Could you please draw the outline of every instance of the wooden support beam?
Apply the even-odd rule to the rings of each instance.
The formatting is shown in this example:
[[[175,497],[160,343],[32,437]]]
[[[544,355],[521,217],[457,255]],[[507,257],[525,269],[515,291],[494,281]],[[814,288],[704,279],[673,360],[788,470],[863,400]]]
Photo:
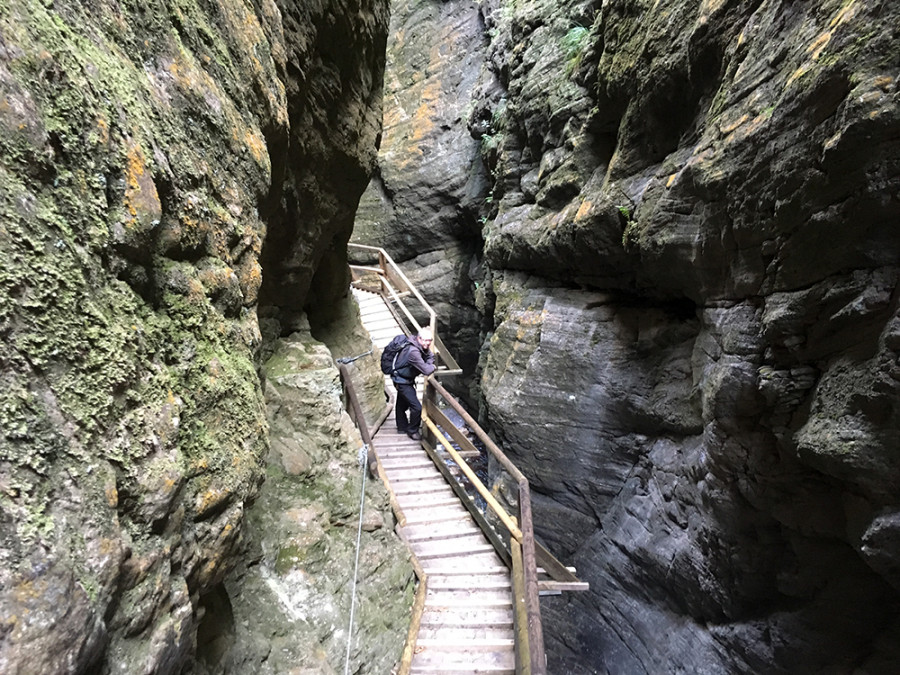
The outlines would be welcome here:
[[[546,581],[538,581],[538,587],[541,592],[559,592],[566,591],[583,592],[589,590],[589,583],[585,582],[568,582]]]

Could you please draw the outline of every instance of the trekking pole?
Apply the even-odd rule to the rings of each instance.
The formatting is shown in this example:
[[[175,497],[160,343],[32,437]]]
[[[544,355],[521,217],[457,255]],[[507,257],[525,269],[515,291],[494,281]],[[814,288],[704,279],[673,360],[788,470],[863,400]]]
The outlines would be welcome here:
[[[342,364],[348,364],[373,353],[373,349],[359,355],[351,357],[344,357],[336,359],[336,362]]]

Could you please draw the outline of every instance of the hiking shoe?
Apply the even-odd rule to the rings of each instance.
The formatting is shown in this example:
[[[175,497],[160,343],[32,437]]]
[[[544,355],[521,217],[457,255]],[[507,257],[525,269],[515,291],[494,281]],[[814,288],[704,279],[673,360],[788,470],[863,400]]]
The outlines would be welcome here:
[[[408,431],[407,434],[412,440],[417,440],[415,441],[421,440],[421,434],[417,431],[411,430],[413,431]]]

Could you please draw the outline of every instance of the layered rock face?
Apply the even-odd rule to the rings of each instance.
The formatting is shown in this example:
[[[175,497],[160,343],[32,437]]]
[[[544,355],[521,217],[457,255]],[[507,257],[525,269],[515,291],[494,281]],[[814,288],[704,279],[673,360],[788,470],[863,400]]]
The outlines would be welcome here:
[[[472,284],[481,279],[481,209],[490,181],[480,158],[480,143],[466,127],[476,93],[495,78],[484,66],[487,43],[477,2],[397,2],[393,4],[384,88],[384,126],[380,157],[375,175],[361,198],[352,241],[386,248],[398,261],[410,261],[403,269],[444,321],[442,337],[464,361],[460,363],[472,370],[480,341],[481,317],[476,307]]]
[[[900,299],[900,147],[898,8],[887,2],[606,2],[422,3],[394,16],[386,82],[392,82],[392,58],[431,84],[420,98],[387,97],[379,182],[368,191],[379,198],[355,236],[383,242],[415,275],[440,277],[426,262],[445,242],[474,242],[469,215],[484,217],[483,246],[435,285],[448,289],[473,276],[457,304],[482,311],[487,327],[479,368],[484,420],[534,484],[537,533],[592,586],[589,593],[542,601],[551,672],[887,672],[898,662],[900,539],[897,490],[900,479]],[[438,181],[422,168],[460,136],[465,122],[490,181],[479,202],[460,187],[481,170],[465,165],[442,171],[458,187],[431,198]],[[474,31],[455,41],[483,47],[483,70],[475,83],[459,86],[457,67],[470,56],[431,58],[445,33],[463,25]],[[441,17],[426,49],[410,57],[404,47],[427,13]],[[430,115],[450,128],[426,125],[409,114],[418,99],[425,110],[469,112]],[[372,228],[373,212],[399,228],[394,235]],[[411,234],[424,222],[441,229],[414,241]],[[403,138],[389,144],[392,125]]]
[[[262,336],[256,316],[262,280],[266,279],[266,318],[276,336],[299,327],[303,310],[347,291],[324,252],[349,235],[349,219],[371,167],[380,113],[378,104],[387,9],[383,3],[329,2],[33,2],[14,0],[0,10],[0,439],[0,669],[5,673],[177,673],[191,666],[201,616],[225,612],[229,596],[222,582],[243,550],[245,513],[264,477],[268,440],[266,409],[255,360]],[[342,182],[318,173],[313,160],[351,175]],[[294,275],[282,283],[267,279],[287,270]],[[348,45],[361,58],[348,61],[342,48]],[[283,285],[290,288],[289,302],[278,296]]]

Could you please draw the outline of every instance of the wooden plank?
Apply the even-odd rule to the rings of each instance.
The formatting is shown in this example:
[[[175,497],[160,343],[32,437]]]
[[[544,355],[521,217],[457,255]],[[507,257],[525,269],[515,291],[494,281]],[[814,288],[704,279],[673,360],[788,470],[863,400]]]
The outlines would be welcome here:
[[[580,580],[552,555],[552,554],[535,539],[534,544],[537,564],[542,571],[551,577],[554,581],[579,582]]]
[[[415,512],[420,509],[437,509],[445,507],[453,507],[459,504],[457,497],[451,493],[450,498],[437,498],[431,495],[424,496],[408,496],[398,498],[398,502],[405,512]]]
[[[404,529],[403,536],[411,543],[419,542],[434,541],[438,540],[445,541],[468,536],[474,533],[481,533],[474,525],[463,522],[461,526],[451,526],[450,529],[446,529],[448,524],[443,524],[442,528],[438,530],[435,526],[411,526],[407,525]]]
[[[426,414],[444,431],[451,436],[452,440],[461,448],[457,452],[462,456],[477,457],[481,457],[481,452],[477,449],[469,438],[458,428],[453,423],[438,406],[429,401],[426,407]]]
[[[585,582],[570,582],[548,581],[538,581],[538,589],[543,592],[547,591],[556,592],[569,591],[580,592],[589,591],[589,583]]]
[[[546,675],[546,657],[544,646],[537,582],[535,544],[531,506],[530,486],[524,476],[518,483],[519,503],[519,510],[522,526],[526,534],[521,541],[521,547],[524,584],[524,602],[527,609],[528,639],[530,670],[522,675]]]
[[[437,491],[442,491],[447,487],[447,483],[441,478],[437,478],[419,482],[413,481],[406,483],[396,483],[393,490],[395,497],[399,497],[403,495],[426,494]]]
[[[429,574],[436,576],[464,576],[476,574],[483,574],[487,575],[496,574],[509,574],[509,569],[503,564],[494,566],[483,566],[479,568],[465,569],[467,568],[450,568],[442,569],[438,567],[432,568]]]
[[[510,563],[509,554],[503,541],[486,519],[484,515],[470,498],[461,484],[453,478],[449,470],[432,447],[425,446],[425,451],[431,456],[433,461],[437,460],[438,468],[454,491],[460,498],[461,502],[473,517],[486,537],[493,545],[496,552],[508,567]]]
[[[425,607],[421,620],[423,625],[437,625],[441,624],[460,627],[475,626],[499,626],[504,627],[513,625],[513,611],[510,607],[472,608],[465,607],[451,608],[443,608]]]
[[[449,577],[445,577],[438,575],[432,575],[430,581],[429,588],[434,591],[441,590],[478,590],[493,589],[511,591],[511,582],[509,575],[486,577],[483,575],[476,575],[468,577],[461,577],[457,576]]]
[[[385,467],[385,472],[392,481],[416,480],[429,478],[438,474],[437,470],[432,466],[428,467],[407,469],[401,468],[397,468]]]
[[[458,627],[443,625],[428,626],[420,624],[418,640],[422,641],[435,640],[439,639],[453,641],[492,640],[514,640],[514,633],[511,626],[480,626]]]
[[[466,556],[472,554],[486,553],[491,551],[491,546],[479,535],[475,537],[464,537],[457,539],[433,541],[418,541],[412,542],[412,550],[420,560],[461,556]]]
[[[452,597],[448,596],[428,594],[426,602],[426,608],[439,608],[452,610],[461,608],[474,609],[483,609],[512,608],[512,600],[503,598]]]
[[[417,647],[437,649],[449,649],[455,652],[469,652],[490,651],[512,649],[515,641],[511,638],[485,639],[468,640],[446,639],[439,638],[433,639],[424,639],[420,638],[417,642]]]
[[[410,510],[406,515],[406,522],[410,525],[434,525],[456,520],[464,520],[469,517],[468,514],[463,514],[456,511],[442,511],[439,513],[424,513],[414,510]]]
[[[425,607],[427,591],[427,578],[421,567],[414,560],[413,564],[419,579],[419,583],[412,609],[412,613],[406,641],[402,654],[398,675],[408,675],[411,671],[412,662],[415,656],[416,644]]]
[[[485,569],[503,564],[495,552],[486,554],[472,555],[462,558],[453,558],[437,559],[429,561],[423,561],[422,565],[427,573],[438,572],[445,573],[450,569],[458,569],[462,571],[470,572],[474,569]]]
[[[424,467],[433,468],[433,463],[423,452],[418,456],[411,455],[409,456],[400,456],[400,457],[388,455],[381,460],[385,468],[398,469],[415,469]]]
[[[525,588],[523,558],[519,542],[511,541],[512,575],[516,640],[515,648],[516,664],[516,672],[522,675],[530,675],[532,670],[531,657],[531,651],[529,647],[529,637],[527,607],[525,601]]]

